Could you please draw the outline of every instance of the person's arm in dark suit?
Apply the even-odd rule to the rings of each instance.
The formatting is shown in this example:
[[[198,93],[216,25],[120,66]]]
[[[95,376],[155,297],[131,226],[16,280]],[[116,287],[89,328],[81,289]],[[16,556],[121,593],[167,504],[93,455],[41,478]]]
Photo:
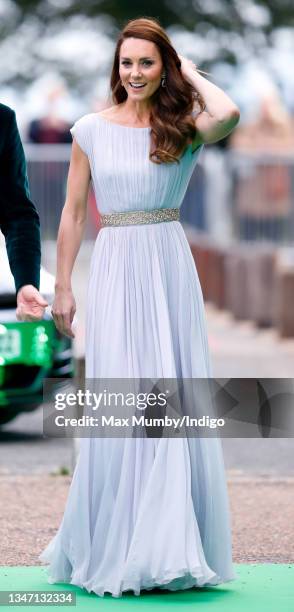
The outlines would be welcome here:
[[[22,286],[30,284],[39,289],[40,275],[40,263],[41,257],[39,217],[34,205],[30,199],[24,152],[17,126],[15,114],[12,110],[7,117],[7,127],[1,157],[1,216],[2,220],[1,229],[5,236],[8,257],[10,266],[15,282],[16,292]]]
[[[5,238],[8,257],[11,270],[14,278],[18,304],[18,315],[23,316],[28,320],[34,319],[44,300],[38,292],[40,280],[40,263],[41,257],[39,217],[35,207],[30,198],[24,152],[17,125],[14,111],[2,105],[1,112],[1,137],[2,141],[0,167],[0,225]]]

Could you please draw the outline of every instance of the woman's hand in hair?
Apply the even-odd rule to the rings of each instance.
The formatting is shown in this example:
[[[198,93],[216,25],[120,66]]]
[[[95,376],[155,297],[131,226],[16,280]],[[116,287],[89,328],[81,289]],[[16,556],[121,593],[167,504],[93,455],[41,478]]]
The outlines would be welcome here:
[[[187,80],[192,71],[193,72],[197,71],[197,67],[195,63],[193,61],[186,58],[180,55],[178,55],[179,58],[181,62],[181,64],[180,68],[183,78]]]
[[[180,55],[178,55],[179,58],[181,62],[180,68],[183,78],[185,78],[189,83],[189,77],[194,76],[196,75],[194,73],[208,76],[212,76],[211,74],[199,69],[195,63],[193,61],[186,58]]]

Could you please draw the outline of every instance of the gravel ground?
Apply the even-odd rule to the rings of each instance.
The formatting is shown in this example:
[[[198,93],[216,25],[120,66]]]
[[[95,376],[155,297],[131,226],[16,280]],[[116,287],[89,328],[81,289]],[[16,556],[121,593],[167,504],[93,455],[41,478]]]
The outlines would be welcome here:
[[[258,478],[232,477],[228,476],[228,488],[231,507],[233,546],[233,560],[237,563],[294,563],[294,478]],[[9,566],[18,565],[42,565],[37,557],[55,533],[60,523],[67,498],[71,477],[58,475],[12,475],[0,475],[0,498],[5,501],[0,510],[0,539],[1,543],[0,564]]]

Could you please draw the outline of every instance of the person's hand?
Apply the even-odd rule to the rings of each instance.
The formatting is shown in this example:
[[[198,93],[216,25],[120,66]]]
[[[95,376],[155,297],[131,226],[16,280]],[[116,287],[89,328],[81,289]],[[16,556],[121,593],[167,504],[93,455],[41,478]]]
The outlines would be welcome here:
[[[180,70],[184,79],[188,80],[189,76],[190,74],[191,76],[191,71],[193,72],[197,71],[197,67],[195,63],[193,61],[186,58],[180,55],[178,55],[179,58],[181,62]]]
[[[64,290],[60,289],[56,291],[54,301],[52,306],[51,313],[57,328],[61,333],[72,338],[76,337],[75,336],[72,329],[72,324],[75,312],[76,312],[76,305],[74,297],[70,289]]]
[[[20,288],[17,294],[17,303],[16,316],[19,321],[37,321],[42,319],[44,314],[45,309],[48,305],[47,301],[45,300],[37,289],[37,288],[32,285],[25,285]]]

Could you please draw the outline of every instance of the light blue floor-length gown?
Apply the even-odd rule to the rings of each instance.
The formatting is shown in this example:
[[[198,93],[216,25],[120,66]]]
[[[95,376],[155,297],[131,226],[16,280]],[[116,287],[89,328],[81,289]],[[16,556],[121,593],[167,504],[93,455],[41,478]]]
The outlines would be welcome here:
[[[230,515],[221,443],[218,438],[92,438],[81,438],[80,452],[73,476],[62,521],[58,531],[38,558],[48,564],[48,583],[64,582],[80,586],[101,596],[107,591],[117,598],[128,589],[139,595],[141,590],[159,586],[172,590],[221,584],[236,579],[232,561]],[[192,378],[212,376],[202,293],[190,248],[180,221],[169,221],[153,224],[101,228],[91,258],[87,303],[86,346],[86,378]],[[89,159],[94,190],[101,214],[164,208],[179,208],[202,147],[193,152],[190,144],[178,163],[156,165],[149,160],[150,127],[136,128],[114,123],[94,112],[78,119],[71,131]]]

